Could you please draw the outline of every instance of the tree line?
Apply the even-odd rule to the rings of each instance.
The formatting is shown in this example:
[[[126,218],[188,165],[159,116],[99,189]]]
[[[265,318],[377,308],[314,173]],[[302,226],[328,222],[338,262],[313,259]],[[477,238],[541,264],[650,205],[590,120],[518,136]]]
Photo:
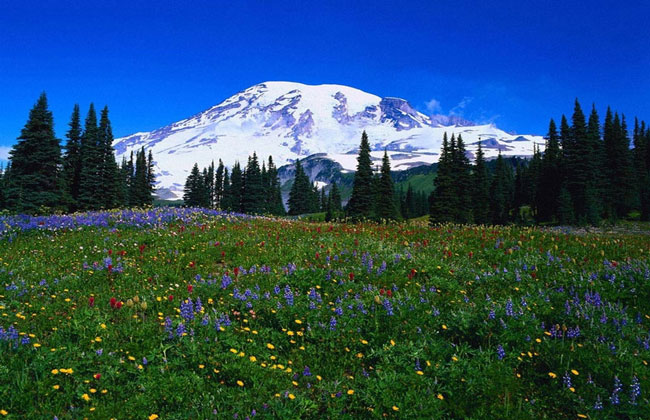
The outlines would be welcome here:
[[[571,121],[562,115],[559,131],[551,118],[544,154],[536,147],[531,160],[512,168],[499,153],[493,173],[488,172],[480,142],[474,165],[470,165],[461,135],[448,137],[445,132],[433,193],[430,198],[430,224],[447,222],[487,224],[505,224],[509,222],[596,225],[605,219],[614,222],[622,218],[639,216],[642,220],[650,220],[650,127],[635,119],[631,145],[625,116],[608,109],[602,127],[594,105],[587,120],[577,99]]]
[[[63,210],[68,212],[152,205],[154,186],[153,158],[150,150],[147,158],[143,148],[136,153],[135,160],[132,152],[129,160],[123,159],[121,165],[117,164],[112,146],[113,136],[108,107],[102,109],[99,120],[93,104],[91,103],[82,128],[79,106],[74,106],[66,137],[66,144],[63,151],[54,130],[53,116],[48,107],[46,94],[44,92],[30,111],[28,119],[16,143],[9,153],[9,164],[0,174],[0,208],[16,213],[46,213]]]
[[[280,183],[278,177],[278,171],[270,155],[267,162],[262,162],[261,170],[256,153],[248,158],[247,164],[243,171],[239,162],[234,164],[230,173],[220,160],[216,169],[213,161],[207,168],[199,169],[198,164],[195,163],[185,182],[183,199],[185,205],[198,207],[211,208],[250,214],[261,214],[284,215],[286,212],[282,201]]]

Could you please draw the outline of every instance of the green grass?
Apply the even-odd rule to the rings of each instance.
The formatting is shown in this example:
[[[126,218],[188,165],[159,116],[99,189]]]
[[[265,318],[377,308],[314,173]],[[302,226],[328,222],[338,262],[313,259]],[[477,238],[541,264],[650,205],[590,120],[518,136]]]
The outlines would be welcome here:
[[[447,225],[431,230],[422,221],[391,225],[344,225],[268,219],[245,220],[198,215],[189,220],[144,227],[118,226],[19,231],[12,227],[0,240],[0,325],[5,336],[10,325],[21,335],[16,339],[0,338],[0,419],[148,418],[154,414],[164,419],[247,417],[255,410],[256,418],[456,418],[571,419],[648,418],[650,297],[648,257],[650,246],[647,235],[618,232],[603,235],[511,227],[468,227]],[[620,405],[611,402],[615,379],[621,380]],[[632,398],[633,381],[639,382],[642,395]],[[111,307],[110,299],[123,303],[120,309]],[[593,409],[599,398],[604,409]]]

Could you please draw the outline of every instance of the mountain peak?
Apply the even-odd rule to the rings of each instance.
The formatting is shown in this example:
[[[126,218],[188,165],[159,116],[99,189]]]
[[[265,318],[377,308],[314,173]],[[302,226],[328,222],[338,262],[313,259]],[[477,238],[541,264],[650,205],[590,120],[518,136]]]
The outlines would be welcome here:
[[[449,116],[427,116],[414,109],[405,99],[390,97],[383,98],[352,87],[334,84],[311,85],[286,81],[268,81],[254,85],[233,95],[215,106],[188,118],[150,132],[140,133],[117,139],[114,144],[118,159],[142,147],[152,150],[155,162],[159,190],[167,191],[169,196],[181,197],[186,175],[196,161],[201,167],[221,158],[228,167],[236,161],[244,162],[253,151],[263,157],[271,155],[279,166],[292,162],[297,158],[320,154],[341,164],[344,170],[355,170],[357,150],[362,131],[367,131],[374,154],[388,150],[394,170],[400,170],[437,161],[444,131],[461,133],[470,147],[480,138],[494,142],[483,142],[487,157],[501,150],[502,154],[533,155],[533,143],[544,144],[543,138],[535,136],[513,136],[493,126],[477,125],[457,117]]]

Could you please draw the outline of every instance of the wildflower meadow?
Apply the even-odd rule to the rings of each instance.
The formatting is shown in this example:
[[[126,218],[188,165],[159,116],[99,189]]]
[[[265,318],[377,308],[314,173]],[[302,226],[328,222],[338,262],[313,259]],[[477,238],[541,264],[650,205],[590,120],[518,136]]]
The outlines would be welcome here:
[[[643,234],[612,234],[537,228],[408,224],[330,224],[247,216],[197,209],[165,208],[40,217],[0,216],[0,419],[81,419],[325,418],[340,419],[381,418],[650,419],[648,400],[650,348],[650,236]]]

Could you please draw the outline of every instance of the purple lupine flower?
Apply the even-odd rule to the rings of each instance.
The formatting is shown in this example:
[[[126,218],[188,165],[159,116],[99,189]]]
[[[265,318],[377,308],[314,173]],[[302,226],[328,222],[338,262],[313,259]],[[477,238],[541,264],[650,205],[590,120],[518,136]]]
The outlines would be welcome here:
[[[498,345],[497,348],[497,356],[499,360],[505,359],[506,353],[502,345]]]
[[[610,401],[612,405],[616,405],[620,404],[620,398],[619,394],[622,389],[622,384],[620,380],[617,376],[615,376],[614,381],[614,387],[612,393],[610,397]]]
[[[636,403],[637,398],[641,395],[641,387],[639,379],[635,376],[634,376],[632,380],[632,382],[630,386],[630,404],[635,405],[637,405],[637,401]]]

